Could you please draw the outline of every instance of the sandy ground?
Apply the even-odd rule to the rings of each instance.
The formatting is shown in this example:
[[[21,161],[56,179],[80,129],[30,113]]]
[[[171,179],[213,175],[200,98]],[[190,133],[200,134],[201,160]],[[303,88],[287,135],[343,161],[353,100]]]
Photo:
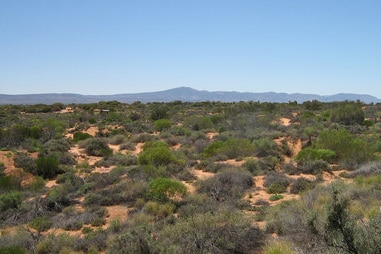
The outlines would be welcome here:
[[[280,123],[285,126],[289,126],[291,121],[291,119],[287,118],[280,118]]]
[[[0,151],[0,162],[4,163],[5,170],[3,171],[7,174],[8,174],[15,169],[14,160],[13,161],[14,156],[12,152],[8,151]]]
[[[219,134],[216,132],[209,132],[206,134],[209,139],[211,140],[216,136]]]
[[[103,229],[107,229],[110,225],[112,221],[116,220],[120,220],[120,222],[124,222],[127,219],[129,210],[131,210],[131,209],[125,206],[121,205],[113,205],[115,206],[110,206],[106,207],[107,211],[108,211],[108,215],[106,219],[106,223],[103,227]]]

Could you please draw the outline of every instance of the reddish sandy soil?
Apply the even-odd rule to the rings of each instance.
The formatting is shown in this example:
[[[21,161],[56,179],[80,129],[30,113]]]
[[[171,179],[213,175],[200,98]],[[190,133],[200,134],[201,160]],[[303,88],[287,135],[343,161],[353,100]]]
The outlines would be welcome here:
[[[209,132],[206,134],[209,139],[211,140],[216,136],[219,134],[216,132]]]
[[[287,118],[280,118],[280,123],[285,126],[289,126],[291,121],[291,119]]]
[[[227,164],[233,166],[239,167],[243,165],[245,162],[244,160],[236,161],[238,160],[231,159],[230,160],[220,161],[219,161],[215,163],[222,164]]]
[[[131,209],[125,206],[121,205],[113,205],[115,206],[110,206],[106,207],[107,211],[108,211],[108,215],[106,219],[106,223],[103,227],[103,229],[107,229],[112,221],[117,219],[121,222],[125,221],[127,219],[129,210],[131,210]]]
[[[132,153],[133,155],[137,156],[143,149],[143,147],[144,143],[140,142],[142,143],[137,143],[135,149]]]
[[[9,151],[0,151],[0,162],[4,163],[5,169],[5,173],[7,174],[14,170],[15,168],[14,162],[13,157],[14,159],[13,153]]]

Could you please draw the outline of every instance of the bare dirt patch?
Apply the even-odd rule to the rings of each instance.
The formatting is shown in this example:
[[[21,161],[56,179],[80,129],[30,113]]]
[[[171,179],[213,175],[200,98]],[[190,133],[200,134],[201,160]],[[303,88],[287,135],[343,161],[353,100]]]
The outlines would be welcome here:
[[[234,159],[229,159],[231,160],[219,161],[215,163],[222,164],[226,164],[232,166],[239,167],[241,166],[246,162],[243,160],[238,161]]]
[[[281,125],[285,126],[289,126],[291,121],[291,119],[287,118],[280,118],[280,121]]]
[[[47,181],[45,185],[47,188],[51,188],[58,185],[56,182],[56,180],[51,180]]]
[[[216,173],[206,172],[201,170],[193,169],[189,171],[200,180],[205,180],[209,178],[214,176],[215,174]]]
[[[105,229],[107,229],[110,225],[112,221],[116,220],[120,220],[120,222],[122,222],[126,220],[128,216],[128,211],[129,213],[130,208],[127,207],[122,205],[115,205],[113,206],[107,206],[106,208],[108,212],[108,215],[106,219],[106,224],[102,227]]]
[[[205,135],[211,140],[216,136],[219,134],[216,132],[209,132]]]
[[[14,160],[13,161],[14,156],[12,152],[8,151],[0,151],[0,162],[2,162],[4,164],[5,170],[4,172],[7,174],[11,172],[11,171],[15,169]]]
[[[92,136],[97,136],[95,135],[99,132],[99,128],[95,126],[92,126],[90,127],[86,130],[84,132]]]
[[[114,145],[110,144],[107,146],[111,147],[109,148],[113,150],[113,153],[116,153],[120,151],[120,145]]]
[[[137,143],[135,147],[135,150],[131,153],[136,156],[141,152],[142,152],[144,143],[142,142],[138,143]]]
[[[116,166],[112,166],[110,167],[96,167],[91,171],[94,173],[108,173],[114,169],[115,167],[116,169]]]

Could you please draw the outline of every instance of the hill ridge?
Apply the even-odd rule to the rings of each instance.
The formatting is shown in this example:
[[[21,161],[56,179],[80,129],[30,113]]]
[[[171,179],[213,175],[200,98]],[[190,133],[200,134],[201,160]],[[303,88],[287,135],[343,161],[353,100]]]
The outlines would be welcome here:
[[[301,103],[308,101],[317,100],[322,102],[345,101],[354,101],[358,100],[367,103],[379,103],[381,100],[373,96],[366,94],[340,93],[329,95],[294,93],[262,92],[258,93],[254,92],[220,91],[197,90],[190,87],[183,86],[160,91],[137,93],[127,93],[108,95],[87,95],[72,93],[49,93],[12,95],[8,94],[0,94],[0,104],[47,104],[62,103],[66,104],[75,103],[96,103],[100,101],[118,101],[124,103],[132,103],[138,101],[145,103],[150,102],[163,102],[180,101],[189,102],[212,101],[230,102],[249,101],[272,102],[287,102],[294,101]]]

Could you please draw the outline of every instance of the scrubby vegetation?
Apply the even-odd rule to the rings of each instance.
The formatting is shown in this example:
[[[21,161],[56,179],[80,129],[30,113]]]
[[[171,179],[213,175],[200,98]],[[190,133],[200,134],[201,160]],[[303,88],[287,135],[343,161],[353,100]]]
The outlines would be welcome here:
[[[326,103],[317,101],[281,103],[240,102],[234,103],[210,102],[135,103],[127,104],[112,101],[91,104],[55,105],[0,105],[0,253],[254,253],[379,253],[381,249],[381,192],[381,140],[381,104],[364,104],[359,101]],[[69,106],[71,111],[61,111]]]

